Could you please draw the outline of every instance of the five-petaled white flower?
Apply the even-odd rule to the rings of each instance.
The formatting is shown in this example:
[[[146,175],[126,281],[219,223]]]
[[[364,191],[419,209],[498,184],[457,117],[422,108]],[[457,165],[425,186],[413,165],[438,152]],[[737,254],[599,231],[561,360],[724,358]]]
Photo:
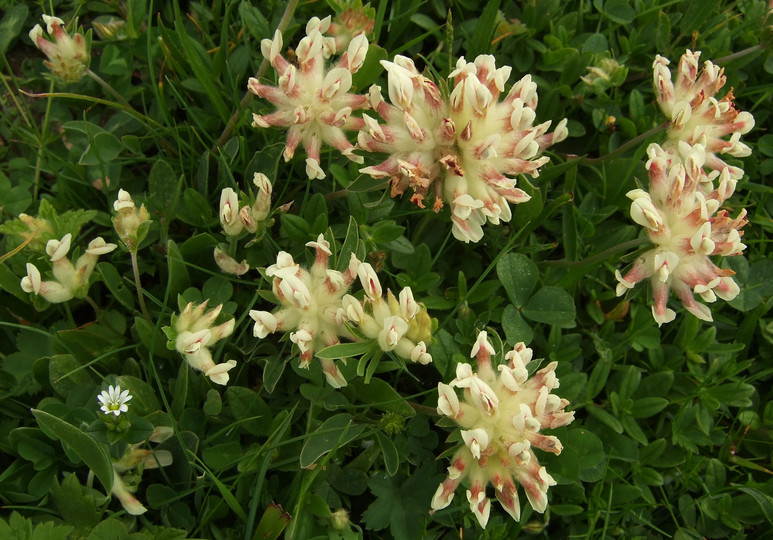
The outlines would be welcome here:
[[[119,385],[114,386],[110,385],[107,391],[102,391],[99,396],[97,396],[98,401],[102,404],[100,408],[104,414],[113,414],[117,416],[128,411],[128,407],[127,402],[133,399],[128,390],[123,390],[122,392]]]

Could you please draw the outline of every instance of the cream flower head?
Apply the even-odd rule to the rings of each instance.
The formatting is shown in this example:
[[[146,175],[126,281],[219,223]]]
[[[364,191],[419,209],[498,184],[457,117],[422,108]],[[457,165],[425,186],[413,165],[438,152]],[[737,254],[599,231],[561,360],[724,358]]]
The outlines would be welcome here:
[[[470,355],[477,357],[477,373],[466,363],[457,364],[456,378],[448,385],[439,382],[438,413],[450,418],[459,425],[462,440],[452,458],[446,480],[440,484],[432,500],[431,507],[436,511],[449,505],[460,483],[470,484],[466,494],[470,506],[480,525],[485,528],[491,511],[490,501],[486,496],[486,485],[491,482],[501,506],[518,522],[521,513],[517,485],[522,485],[532,507],[541,514],[547,508],[547,489],[556,482],[539,463],[534,448],[560,455],[563,446],[555,436],[545,435],[541,431],[567,425],[573,421],[575,412],[564,412],[569,402],[551,393],[559,386],[555,373],[557,362],[552,362],[529,378],[526,364],[531,360],[532,352],[521,342],[505,356],[506,363],[492,369],[491,356],[495,351],[488,341],[486,333],[481,331]],[[461,400],[456,389],[462,389]]]

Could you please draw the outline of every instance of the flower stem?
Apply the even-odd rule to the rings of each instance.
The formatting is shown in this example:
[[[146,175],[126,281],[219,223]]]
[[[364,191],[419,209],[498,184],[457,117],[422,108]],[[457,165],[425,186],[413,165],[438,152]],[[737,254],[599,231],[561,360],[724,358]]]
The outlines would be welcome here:
[[[584,158],[582,163],[588,165],[593,165],[601,163],[618,155],[636,146],[653,135],[666,130],[670,125],[670,120],[663,123],[643,133],[632,139],[605,155],[595,158]]]
[[[47,136],[50,112],[53,100],[50,96],[47,101],[46,108],[42,124],[39,145],[36,159],[34,185],[33,192],[33,200],[37,201],[39,193],[42,163],[45,146],[45,140]],[[55,83],[52,81],[49,88],[49,92],[53,93]]]
[[[148,321],[152,323],[152,319],[150,317],[144,299],[143,291],[139,274],[137,254],[136,250],[131,250],[130,252],[132,265],[135,284],[140,306],[141,311],[143,315]]]
[[[758,44],[721,58],[717,59],[714,63],[719,65],[728,63],[733,61],[739,58],[758,51],[764,50],[765,46],[762,44]]]
[[[111,95],[117,99],[123,106],[128,108],[133,109],[133,108],[123,96],[119,93],[108,83],[90,69],[86,70],[86,74],[96,81],[99,84]]]
[[[541,261],[537,263],[540,266],[576,267],[596,264],[603,261],[615,253],[626,251],[651,241],[647,238],[641,237],[614,246],[596,254],[588,258],[577,261],[561,260],[549,260]]]
[[[223,131],[215,144],[216,147],[222,146],[230,136],[236,123],[240,118],[242,110],[249,104],[253,97],[253,95],[248,89],[245,93],[237,109],[232,115]],[[282,33],[288,26],[298,4],[298,0],[289,0],[277,28]],[[259,78],[263,77],[269,65],[268,60],[264,58],[254,78]]]

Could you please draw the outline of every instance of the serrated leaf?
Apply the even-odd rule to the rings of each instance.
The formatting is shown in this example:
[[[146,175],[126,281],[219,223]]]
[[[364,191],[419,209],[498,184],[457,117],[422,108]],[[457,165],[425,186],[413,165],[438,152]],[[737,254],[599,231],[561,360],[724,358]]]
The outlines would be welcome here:
[[[105,488],[107,493],[111,491],[113,483],[113,472],[112,461],[106,446],[98,443],[81,430],[69,423],[53,415],[41,410],[31,409],[41,428],[46,428],[62,441],[68,445],[93,472]]]

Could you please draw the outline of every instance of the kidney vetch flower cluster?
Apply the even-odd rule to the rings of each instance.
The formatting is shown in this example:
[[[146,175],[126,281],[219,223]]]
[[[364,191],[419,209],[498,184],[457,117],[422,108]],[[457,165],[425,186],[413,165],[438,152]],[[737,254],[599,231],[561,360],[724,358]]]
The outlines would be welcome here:
[[[346,270],[342,272],[329,268],[330,245],[321,234],[316,240],[305,244],[316,249],[315,263],[308,270],[299,266],[287,252],[279,252],[277,262],[266,269],[266,275],[272,279],[272,290],[281,307],[273,312],[250,310],[250,317],[255,321],[253,334],[261,339],[274,332],[294,330],[289,335],[290,340],[297,346],[300,354],[300,367],[308,369],[315,351],[340,343],[341,338],[353,341],[373,339],[383,351],[392,351],[402,358],[424,364],[432,361],[426,345],[431,337],[432,321],[423,306],[414,301],[411,289],[407,287],[399,293],[399,300],[389,290],[385,301],[382,296],[382,286],[370,263],[361,263],[352,253]],[[328,383],[335,388],[346,386],[347,381],[333,359],[319,358],[322,369]],[[366,294],[366,299],[360,300],[346,293],[358,277]]]
[[[347,47],[334,67],[326,69],[326,59],[337,52],[335,38],[323,36],[330,26],[330,17],[321,20],[314,16],[307,24],[305,37],[301,39],[295,50],[298,66],[293,65],[281,54],[283,45],[282,34],[277,30],[272,40],[264,39],[261,43],[261,50],[279,75],[278,86],[265,85],[255,78],[249,78],[248,87],[251,92],[275,105],[276,110],[268,115],[253,114],[253,126],[263,128],[277,126],[289,128],[283,157],[287,162],[292,158],[298,145],[302,143],[306,153],[306,173],[310,179],[326,177],[325,173],[320,166],[320,149],[323,142],[334,147],[351,160],[362,164],[363,158],[353,153],[354,148],[343,131],[360,129],[363,125],[362,119],[352,116],[352,112],[368,105],[365,96],[349,93],[352,85],[352,74],[357,72],[364,62],[368,49],[368,38],[362,33],[352,38]]]
[[[549,160],[538,156],[543,150],[569,136],[564,118],[552,133],[547,133],[550,121],[534,126],[537,102],[536,85],[528,74],[512,87],[503,100],[499,100],[511,71],[509,65],[497,69],[493,55],[479,55],[473,63],[460,58],[450,76],[452,90],[448,98],[444,97],[436,85],[418,71],[410,58],[396,55],[393,62],[381,61],[388,73],[388,93],[391,104],[383,100],[380,87],[373,85],[369,94],[370,105],[386,123],[382,125],[366,114],[362,116],[366,125],[358,137],[358,147],[365,151],[386,153],[389,157],[381,163],[361,170],[375,178],[390,179],[393,196],[412,190],[411,200],[423,209],[426,196],[434,198],[433,209],[437,212],[447,201],[451,208],[454,237],[465,242],[479,242],[483,235],[481,226],[488,221],[495,224],[512,219],[509,203],[517,204],[531,199],[528,194],[516,186],[515,176],[519,174],[538,176],[540,167]]]
[[[717,299],[732,300],[741,291],[731,276],[735,272],[716,266],[708,257],[738,255],[747,247],[741,242],[742,228],[747,222],[744,208],[732,219],[728,211],[720,208],[734,192],[738,181],[745,174],[741,168],[727,164],[716,154],[723,153],[738,157],[749,155],[750,148],[739,141],[753,126],[755,121],[750,113],[737,111],[730,91],[719,101],[714,97],[725,83],[724,71],[707,60],[699,75],[698,60],[700,53],[687,50],[680,60],[676,80],[672,82],[667,60],[657,55],[654,64],[654,84],[658,103],[669,119],[666,141],[648,146],[649,191],[638,189],[629,191],[632,219],[645,228],[654,247],[637,258],[630,270],[624,275],[616,271],[618,296],[623,295],[638,282],[650,277],[654,300],[652,308],[654,318],[659,325],[672,321],[677,313],[667,307],[669,291],[673,290],[690,313],[705,321],[712,321],[711,309],[696,300],[695,295],[710,303]]]
[[[463,481],[470,486],[466,493],[471,509],[484,529],[490,514],[490,502],[486,495],[486,485],[491,482],[501,506],[518,522],[521,513],[517,485],[522,485],[530,504],[538,512],[544,512],[547,505],[547,489],[556,482],[539,463],[534,448],[560,455],[562,446],[557,437],[543,434],[542,430],[566,426],[574,420],[574,412],[565,412],[568,401],[551,393],[560,385],[554,371],[558,363],[553,361],[529,378],[526,366],[534,353],[521,342],[505,356],[507,362],[494,369],[490,357],[495,352],[484,331],[479,334],[470,356],[477,358],[477,374],[468,363],[457,364],[456,377],[449,385],[439,383],[438,413],[450,418],[460,426],[462,443],[452,457],[446,480],[440,484],[432,500],[431,507],[437,511],[449,505],[459,484]],[[460,400],[456,388],[464,390]]]

